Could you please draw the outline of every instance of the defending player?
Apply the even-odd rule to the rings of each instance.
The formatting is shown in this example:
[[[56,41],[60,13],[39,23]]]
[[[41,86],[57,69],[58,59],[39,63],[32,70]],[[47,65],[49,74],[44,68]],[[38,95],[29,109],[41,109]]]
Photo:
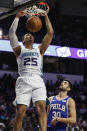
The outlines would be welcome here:
[[[69,123],[71,125],[76,123],[76,115],[75,102],[72,98],[67,95],[67,94],[71,89],[72,85],[70,81],[68,80],[62,80],[64,81],[60,84],[59,89],[59,94],[55,96],[49,97],[49,101],[50,103],[48,107],[48,118],[47,131],[69,131],[68,128]]]
[[[16,82],[16,100],[15,98],[16,106],[16,114],[14,127],[14,131],[21,131],[22,126],[22,122],[24,118],[26,111],[26,107],[30,105],[31,98],[36,105],[39,115],[39,119],[41,131],[46,131],[47,127],[47,123],[46,108],[46,90],[44,82],[41,76],[42,76],[42,66],[43,56],[45,52],[52,40],[53,34],[53,29],[50,21],[46,12],[45,12],[39,15],[44,16],[46,24],[47,29],[47,33],[44,37],[41,44],[36,48],[35,49],[33,48],[34,38],[32,34],[28,34],[24,35],[23,42],[25,48],[21,48],[21,47],[18,43],[18,39],[16,35],[16,31],[20,17],[25,15],[25,12],[21,11],[19,11],[10,28],[9,33],[10,43],[12,47],[17,59],[19,76]]]

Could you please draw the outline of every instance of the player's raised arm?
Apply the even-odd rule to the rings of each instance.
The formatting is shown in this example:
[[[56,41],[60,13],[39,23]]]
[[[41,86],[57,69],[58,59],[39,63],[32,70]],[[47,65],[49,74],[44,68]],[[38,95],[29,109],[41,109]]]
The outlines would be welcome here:
[[[9,30],[9,34],[10,44],[13,50],[15,55],[16,55],[16,57],[20,55],[21,49],[21,47],[18,42],[18,39],[16,35],[16,31],[18,26],[19,19],[22,15],[23,17],[25,13],[22,11],[18,12],[18,13],[15,18]]]
[[[73,99],[69,99],[68,105],[69,115],[69,120],[70,124],[75,124],[76,122],[76,108],[75,101]]]
[[[45,55],[44,54],[46,50],[50,44],[52,40],[53,36],[53,28],[51,23],[46,12],[44,13],[46,14],[42,14],[46,16],[44,16],[45,18],[45,20],[47,29],[47,33],[44,37],[40,46],[39,47],[41,55]]]

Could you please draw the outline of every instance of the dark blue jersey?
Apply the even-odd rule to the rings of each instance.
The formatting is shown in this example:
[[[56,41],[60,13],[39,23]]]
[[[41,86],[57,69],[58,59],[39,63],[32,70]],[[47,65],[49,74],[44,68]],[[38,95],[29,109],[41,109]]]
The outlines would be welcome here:
[[[61,123],[62,122],[57,122],[55,126],[52,126],[51,123],[52,119],[53,119],[57,117],[67,118],[68,116],[68,111],[67,102],[70,97],[68,95],[65,99],[59,100],[57,99],[55,95],[50,103],[50,110],[48,116],[48,120],[47,124],[48,130],[46,131],[68,131],[67,128],[67,124]]]

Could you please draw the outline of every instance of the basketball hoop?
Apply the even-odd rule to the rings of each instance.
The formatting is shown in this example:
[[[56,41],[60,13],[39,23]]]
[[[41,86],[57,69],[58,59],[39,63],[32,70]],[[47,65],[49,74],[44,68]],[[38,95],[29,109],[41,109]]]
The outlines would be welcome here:
[[[48,4],[44,2],[40,2],[40,3],[34,5],[30,7],[25,9],[24,12],[25,10],[26,14],[25,16],[28,18],[32,17],[33,16],[39,16],[41,12],[42,13],[47,12],[48,13],[49,12],[49,8],[50,8]]]

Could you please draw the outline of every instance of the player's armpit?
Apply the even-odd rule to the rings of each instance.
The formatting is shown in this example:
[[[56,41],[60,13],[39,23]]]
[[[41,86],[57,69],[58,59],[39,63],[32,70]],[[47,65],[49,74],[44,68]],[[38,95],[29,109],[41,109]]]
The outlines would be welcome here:
[[[19,46],[13,49],[14,53],[16,56],[17,57],[20,55],[21,51],[21,46]]]
[[[53,96],[52,96],[48,98],[49,102],[51,102],[53,98]]]

